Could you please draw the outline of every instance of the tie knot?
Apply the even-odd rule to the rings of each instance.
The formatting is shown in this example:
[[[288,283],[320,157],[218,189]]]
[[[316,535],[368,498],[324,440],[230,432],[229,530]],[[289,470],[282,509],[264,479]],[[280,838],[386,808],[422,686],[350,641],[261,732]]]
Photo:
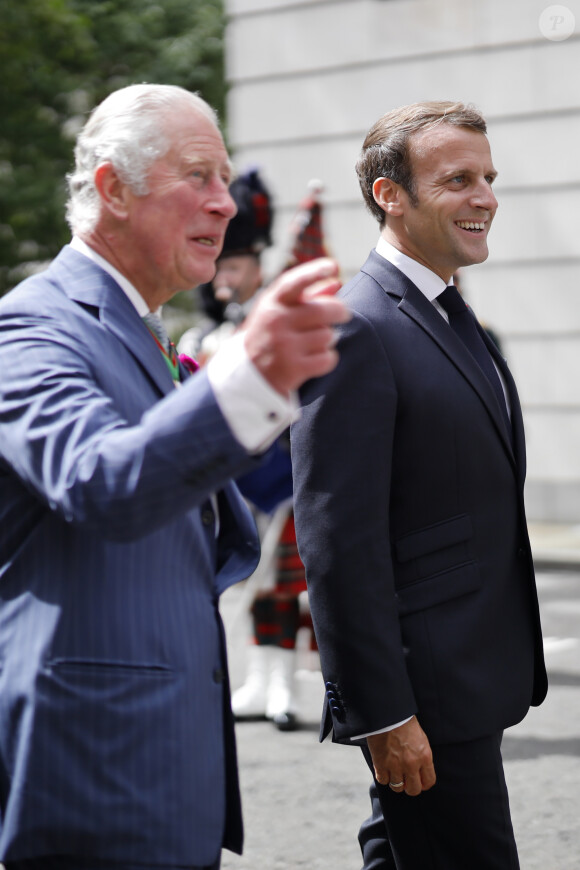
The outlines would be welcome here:
[[[158,340],[166,352],[169,352],[170,343],[169,336],[160,316],[156,313],[150,312],[142,318],[152,333]]]
[[[436,299],[449,314],[463,312],[468,309],[456,287],[450,284]]]

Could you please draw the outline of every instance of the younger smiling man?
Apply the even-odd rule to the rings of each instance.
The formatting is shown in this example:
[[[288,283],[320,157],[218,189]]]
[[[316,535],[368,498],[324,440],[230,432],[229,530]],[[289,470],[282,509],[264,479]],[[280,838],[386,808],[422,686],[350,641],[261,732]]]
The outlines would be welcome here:
[[[340,361],[333,373],[302,388],[303,414],[292,430],[296,526],[327,690],[321,735],[361,747],[376,780],[371,788],[373,814],[359,834],[365,870],[517,870],[518,862],[500,751],[503,729],[522,720],[531,704],[541,704],[547,689],[537,597],[523,503],[525,452],[522,418],[516,388],[505,362],[449,283],[455,270],[487,259],[487,236],[498,204],[491,187],[495,176],[484,120],[473,108],[459,103],[437,102],[402,107],[383,116],[368,133],[356,168],[366,204],[381,226],[380,240],[359,273],[340,293],[355,315],[340,331]]]

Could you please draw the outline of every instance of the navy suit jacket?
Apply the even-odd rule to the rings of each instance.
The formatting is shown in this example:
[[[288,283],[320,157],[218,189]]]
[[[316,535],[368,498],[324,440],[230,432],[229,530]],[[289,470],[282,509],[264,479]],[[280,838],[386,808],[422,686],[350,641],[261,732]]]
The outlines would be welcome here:
[[[321,738],[333,727],[334,739],[345,742],[416,714],[432,743],[458,742],[497,731],[520,721],[532,703],[540,703],[547,690],[535,581],[524,510],[525,445],[521,412],[513,379],[493,343],[487,342],[507,384],[512,412],[513,440],[508,433],[493,389],[468,351],[424,295],[401,272],[373,251],[360,273],[340,292],[354,316],[341,330],[339,365],[332,373],[303,387],[303,417],[292,428],[296,528],[300,553],[306,567],[310,601],[327,691]]]
[[[223,419],[204,370],[176,390],[161,354],[128,298],[110,276],[84,256],[66,246],[49,268],[6,295],[0,308],[0,860],[47,854],[72,854],[130,863],[203,864],[214,862],[222,845],[241,851],[242,827],[223,632],[218,610],[219,593],[254,570],[260,551],[253,521],[230,478],[247,470],[252,462]],[[218,491],[220,530],[217,540],[209,495]]]

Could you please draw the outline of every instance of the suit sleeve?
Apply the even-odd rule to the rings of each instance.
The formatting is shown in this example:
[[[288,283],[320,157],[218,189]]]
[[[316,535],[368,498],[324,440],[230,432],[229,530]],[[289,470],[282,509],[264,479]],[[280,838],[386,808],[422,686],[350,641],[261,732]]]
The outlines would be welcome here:
[[[159,402],[153,394],[142,401],[139,420],[128,422],[122,397],[144,390],[145,374],[142,383],[115,371],[115,360],[106,360],[107,372],[112,372],[119,385],[116,396],[102,386],[99,370],[104,361],[93,359],[89,337],[82,339],[55,316],[8,310],[0,321],[0,472],[16,475],[24,489],[66,521],[82,524],[113,540],[132,540],[150,532],[198,505],[233,476],[249,468],[248,454],[233,436],[217,404],[206,373],[201,372]]]
[[[394,435],[397,411],[397,392],[386,350],[368,321],[356,314],[341,330],[339,366],[328,376],[308,383],[302,393],[303,409],[301,419],[291,427],[296,526],[300,555],[306,567],[309,596],[329,702],[328,707],[336,740],[347,742],[355,735],[372,732],[415,714],[416,705],[407,673],[399,623],[390,551],[389,520],[391,467],[394,460]]]

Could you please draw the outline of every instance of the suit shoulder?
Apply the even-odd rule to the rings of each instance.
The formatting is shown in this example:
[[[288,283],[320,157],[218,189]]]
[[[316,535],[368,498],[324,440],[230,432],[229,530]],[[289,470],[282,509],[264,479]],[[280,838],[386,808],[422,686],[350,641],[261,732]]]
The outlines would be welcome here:
[[[339,295],[351,310],[372,321],[390,316],[397,308],[399,298],[391,294],[377,279],[362,270],[342,287]]]
[[[43,311],[48,312],[53,306],[57,305],[60,298],[64,304],[67,299],[66,295],[55,280],[52,271],[52,263],[47,268],[26,278],[7,293],[0,301],[0,314],[12,314],[16,312],[38,314]]]

